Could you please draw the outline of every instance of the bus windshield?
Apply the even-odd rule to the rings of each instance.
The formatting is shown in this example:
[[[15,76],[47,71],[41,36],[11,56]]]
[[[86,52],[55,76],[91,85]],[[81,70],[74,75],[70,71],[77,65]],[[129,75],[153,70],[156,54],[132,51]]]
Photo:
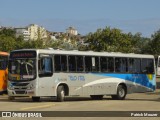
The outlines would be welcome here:
[[[0,56],[0,70],[6,70],[7,66],[8,56]]]
[[[14,59],[9,61],[9,80],[31,80],[35,78],[36,76],[36,71],[35,67],[36,69],[35,64],[35,59],[30,59],[24,58],[22,59]]]

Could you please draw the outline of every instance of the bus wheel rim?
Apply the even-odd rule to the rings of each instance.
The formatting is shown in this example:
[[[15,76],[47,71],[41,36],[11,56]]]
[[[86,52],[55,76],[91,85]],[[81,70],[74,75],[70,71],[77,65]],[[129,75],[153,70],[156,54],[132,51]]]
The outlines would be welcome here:
[[[119,91],[119,96],[122,97],[126,94],[125,93],[124,89],[121,88]]]

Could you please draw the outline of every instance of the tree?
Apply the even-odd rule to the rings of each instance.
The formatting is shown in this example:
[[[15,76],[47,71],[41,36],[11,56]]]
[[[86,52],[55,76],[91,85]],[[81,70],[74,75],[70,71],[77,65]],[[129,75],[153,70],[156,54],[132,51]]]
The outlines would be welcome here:
[[[146,38],[141,36],[142,34],[138,32],[139,33],[137,33],[133,35],[132,33],[128,33],[129,38],[130,36],[132,47],[133,45],[133,53],[145,53],[145,47],[149,44],[147,43],[151,40],[148,38]]]
[[[43,40],[39,39],[35,40],[31,40],[25,41],[24,46],[24,48],[31,49],[29,48],[42,49],[44,48],[44,45]]]
[[[14,29],[10,29],[4,28],[0,31],[0,35],[11,36],[9,37],[15,38],[15,33],[16,33]]]
[[[0,43],[1,47],[0,45],[0,50],[3,51],[9,52],[14,49],[15,49],[15,44],[16,42],[14,38],[9,36],[5,36],[3,35],[1,36],[0,37]]]
[[[0,45],[0,50],[3,51],[9,52],[14,49],[16,48],[15,45],[16,42],[15,37],[15,31],[13,29],[9,29],[3,28],[0,32],[0,43],[1,47]]]
[[[23,36],[18,36],[20,37],[16,38],[16,39],[15,43],[16,41],[15,45],[15,49],[23,49],[25,46],[25,42]]]
[[[105,29],[99,29],[94,33],[89,33],[87,36],[86,44],[87,43],[90,45],[88,46],[90,50],[96,51],[100,51],[117,52],[124,52],[126,53],[131,52],[133,51],[133,47],[131,43],[131,39],[128,35],[121,32],[121,30],[115,28],[111,29],[110,27],[106,27]]]
[[[153,35],[152,33],[151,39],[148,43],[145,48],[146,53],[152,54],[156,56],[160,55],[160,30],[156,31]]]

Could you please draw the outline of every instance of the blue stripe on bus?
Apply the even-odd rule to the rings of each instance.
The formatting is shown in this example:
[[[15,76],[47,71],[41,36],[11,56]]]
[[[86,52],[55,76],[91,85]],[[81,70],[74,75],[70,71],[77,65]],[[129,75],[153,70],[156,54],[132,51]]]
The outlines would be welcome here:
[[[113,74],[115,73],[111,74],[109,74],[105,73],[107,74],[103,73],[94,73],[92,74],[103,76],[109,77],[113,77],[122,79],[130,81],[144,86],[150,88],[154,90],[156,89],[155,84],[155,75],[154,74],[150,74],[151,77],[150,78],[148,74],[148,77],[147,74]]]

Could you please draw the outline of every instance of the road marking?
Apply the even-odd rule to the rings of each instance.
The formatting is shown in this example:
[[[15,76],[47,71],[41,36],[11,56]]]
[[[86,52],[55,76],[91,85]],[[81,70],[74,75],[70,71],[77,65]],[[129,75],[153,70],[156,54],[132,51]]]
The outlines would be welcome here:
[[[48,104],[46,105],[36,106],[23,108],[19,109],[21,110],[27,110],[40,108],[45,108],[53,106],[55,106],[55,104]]]

